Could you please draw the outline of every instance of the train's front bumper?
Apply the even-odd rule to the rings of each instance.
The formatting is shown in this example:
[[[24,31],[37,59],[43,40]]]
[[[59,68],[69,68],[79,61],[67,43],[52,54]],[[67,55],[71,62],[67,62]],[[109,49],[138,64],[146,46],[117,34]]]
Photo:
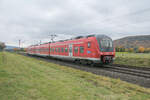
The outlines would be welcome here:
[[[104,55],[106,56],[101,56],[101,61],[104,65],[105,64],[113,63],[114,59],[114,57],[109,55],[109,56]]]

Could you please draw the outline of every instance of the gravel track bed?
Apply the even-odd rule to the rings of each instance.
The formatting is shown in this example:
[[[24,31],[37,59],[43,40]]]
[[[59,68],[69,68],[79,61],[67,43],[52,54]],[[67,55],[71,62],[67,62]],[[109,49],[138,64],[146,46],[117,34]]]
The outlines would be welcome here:
[[[126,65],[115,64],[111,64],[114,66],[125,68],[135,69],[139,70],[150,71],[150,66],[148,67],[149,66],[145,67],[141,67],[143,66],[139,67]]]
[[[131,68],[121,67],[119,67],[107,65],[105,67],[106,70],[111,70],[111,71],[123,73],[132,75],[141,77],[150,78],[150,71],[144,70],[135,69]]]
[[[30,56],[28,57],[33,57],[38,59],[41,60],[42,60],[53,63],[65,66],[70,67],[81,70],[93,73],[93,74],[105,76],[118,79],[131,83],[139,85],[146,88],[150,88],[150,78],[149,76],[150,70],[147,70],[150,68],[146,69],[148,68],[137,68],[135,67],[134,69],[133,67],[131,68],[128,66],[114,65],[112,66],[117,67],[119,66],[121,69],[121,67],[123,68],[124,67],[129,68],[134,70],[135,68],[136,70],[137,72],[137,69],[138,69],[138,72],[141,69],[141,72],[145,73],[149,73],[147,74],[148,76],[149,77],[145,77],[138,75],[140,76],[136,75],[127,73],[125,73],[121,71],[116,71],[111,69],[113,68],[109,68],[102,66],[98,66],[92,67],[88,65],[84,65],[76,64],[72,62],[58,60],[56,59],[46,58],[34,56]],[[21,54],[26,56],[28,55],[25,54]]]

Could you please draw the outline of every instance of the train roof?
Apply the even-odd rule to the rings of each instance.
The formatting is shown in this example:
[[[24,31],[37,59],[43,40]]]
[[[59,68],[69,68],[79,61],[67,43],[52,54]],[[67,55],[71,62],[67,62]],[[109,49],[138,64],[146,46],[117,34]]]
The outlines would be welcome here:
[[[30,46],[37,46],[46,44],[51,43],[62,42],[72,40],[80,39],[84,38],[95,37],[100,39],[105,38],[107,38],[112,39],[106,35],[102,34],[91,34],[93,35],[82,36],[78,36],[74,38],[63,40],[61,40],[53,42],[48,42],[40,44],[32,45]]]
[[[83,38],[96,37],[103,38],[107,37],[108,39],[108,36],[107,36],[103,34],[91,34],[93,35],[82,36],[78,36],[74,38],[63,40],[55,41],[58,42],[62,42],[70,40],[80,39]],[[110,38],[111,37],[109,37],[109,38]]]
[[[95,37],[100,39],[105,38],[107,38],[112,39],[106,35],[100,34],[96,34]]]

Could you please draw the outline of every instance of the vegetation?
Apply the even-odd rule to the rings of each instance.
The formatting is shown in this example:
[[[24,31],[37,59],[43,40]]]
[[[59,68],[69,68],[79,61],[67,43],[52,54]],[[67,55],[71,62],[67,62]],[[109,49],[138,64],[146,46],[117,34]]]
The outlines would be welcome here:
[[[119,39],[114,41],[115,46],[118,47],[133,48],[139,48],[141,46],[145,48],[150,48],[150,35],[143,35],[139,36],[131,36]]]
[[[28,50],[25,48],[13,48],[13,51],[16,52],[26,52]]]
[[[117,64],[127,65],[141,67],[150,67],[150,53],[135,53],[121,52],[116,52],[116,58],[114,63]]]
[[[23,56],[11,53],[5,53],[0,53],[0,100],[149,100],[150,98],[150,89],[143,88],[136,85],[131,84],[121,81],[118,79],[113,79],[105,77],[99,76],[86,72],[54,64],[43,61],[37,60],[36,59]]]
[[[136,48],[126,48],[121,46],[119,47],[114,48],[116,49],[116,52],[128,52],[141,53],[150,53],[150,48],[145,48],[141,46]]]
[[[142,53],[150,53],[150,35],[144,35],[142,36],[131,36],[119,39],[114,41],[115,49],[116,47],[116,52],[127,52]]]

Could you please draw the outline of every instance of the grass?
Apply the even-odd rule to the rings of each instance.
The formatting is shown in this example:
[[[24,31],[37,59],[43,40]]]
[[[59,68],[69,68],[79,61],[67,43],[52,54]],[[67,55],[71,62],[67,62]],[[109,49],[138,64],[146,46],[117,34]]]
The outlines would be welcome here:
[[[117,64],[127,65],[141,67],[150,67],[150,53],[135,53],[121,52],[117,52],[116,54],[116,58],[114,63]]]
[[[78,70],[55,64],[50,63],[32,58],[27,57],[11,53],[5,52],[4,53],[0,53],[0,100],[150,100],[150,89],[143,88],[139,86],[127,83],[122,81],[118,79],[113,79],[105,77],[94,75],[94,74]]]

